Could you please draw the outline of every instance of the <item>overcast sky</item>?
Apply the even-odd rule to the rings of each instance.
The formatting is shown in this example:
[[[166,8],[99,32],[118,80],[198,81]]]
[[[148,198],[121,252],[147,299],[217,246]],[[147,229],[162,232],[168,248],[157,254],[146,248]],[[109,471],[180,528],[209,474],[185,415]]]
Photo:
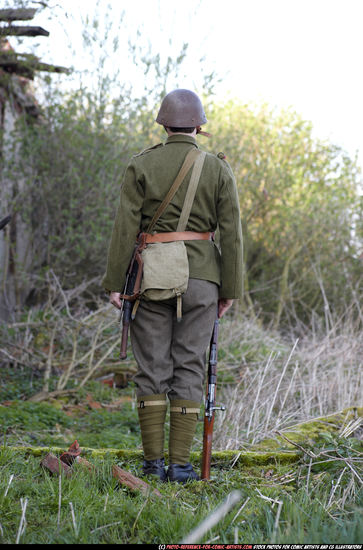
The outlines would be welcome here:
[[[306,119],[312,121],[316,136],[329,139],[347,150],[351,156],[359,149],[359,162],[363,166],[363,75],[362,66],[363,44],[363,0],[132,0],[100,0],[98,9],[102,20],[107,3],[111,6],[113,19],[117,22],[123,9],[126,13],[119,29],[119,36],[125,55],[111,58],[111,63],[122,68],[125,75],[133,75],[126,46],[128,38],[145,43],[150,41],[154,54],[177,56],[184,41],[189,44],[187,58],[183,66],[185,77],[180,81],[181,86],[200,92],[200,75],[214,71],[223,79],[217,88],[217,97],[236,97],[245,103],[266,101],[279,107],[291,106]],[[51,32],[50,38],[39,38],[38,42],[43,44],[45,61],[61,64],[73,63],[78,69],[83,66],[80,17],[93,12],[97,0],[54,0],[56,18],[46,19],[45,14],[38,14],[32,23],[41,25]],[[78,54],[70,59],[64,44],[71,40]],[[137,29],[141,30],[141,36],[137,39]]]

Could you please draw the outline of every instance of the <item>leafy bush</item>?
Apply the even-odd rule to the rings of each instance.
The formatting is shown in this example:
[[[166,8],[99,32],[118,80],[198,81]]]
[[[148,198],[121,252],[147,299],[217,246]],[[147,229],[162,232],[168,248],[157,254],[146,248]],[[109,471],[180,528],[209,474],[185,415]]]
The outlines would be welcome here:
[[[245,282],[246,298],[257,313],[261,312],[267,320],[273,320],[276,327],[281,319],[293,326],[310,322],[312,313],[326,319],[329,328],[334,324],[334,314],[343,315],[353,302],[359,307],[359,292],[361,277],[361,259],[363,206],[360,194],[362,182],[360,167],[340,147],[313,137],[313,125],[291,110],[278,110],[266,105],[243,105],[237,100],[230,100],[227,104],[211,104],[210,125],[214,137],[209,146],[215,150],[222,147],[235,173],[240,196],[241,214],[244,228],[246,273]]]
[[[18,428],[22,430],[33,430],[54,429],[57,423],[67,427],[71,426],[71,420],[63,411],[59,410],[48,403],[36,403],[19,401],[15,401],[10,405],[5,407],[0,405],[0,423],[2,432],[9,428]]]

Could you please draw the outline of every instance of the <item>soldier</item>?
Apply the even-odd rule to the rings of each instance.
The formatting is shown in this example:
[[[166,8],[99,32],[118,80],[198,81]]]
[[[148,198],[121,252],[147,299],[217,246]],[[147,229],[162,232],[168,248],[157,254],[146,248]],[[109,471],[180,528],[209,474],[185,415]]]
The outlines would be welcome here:
[[[232,171],[222,152],[216,155],[207,152],[186,229],[200,235],[196,240],[185,241],[189,266],[188,288],[182,298],[182,317],[179,323],[176,318],[177,298],[172,298],[162,301],[141,300],[135,317],[130,326],[131,345],[139,369],[133,379],[137,388],[138,411],[144,454],[143,473],[156,475],[162,480],[184,482],[199,479],[190,462],[190,452],[201,402],[204,394],[205,356],[217,313],[220,318],[242,294],[242,237],[237,189]],[[196,136],[207,121],[200,99],[193,91],[178,89],[166,95],[162,101],[156,122],[164,127],[168,135],[165,143],[154,146],[131,158],[123,178],[119,203],[109,248],[107,268],[102,284],[110,293],[110,302],[119,309],[127,271],[138,233],[145,231],[176,177],[188,152],[198,147]],[[190,177],[190,171],[155,226],[156,233],[176,232]],[[164,425],[168,400],[170,405],[169,466],[166,472],[164,458]],[[205,240],[204,234],[212,235],[219,229],[219,246],[211,238]]]

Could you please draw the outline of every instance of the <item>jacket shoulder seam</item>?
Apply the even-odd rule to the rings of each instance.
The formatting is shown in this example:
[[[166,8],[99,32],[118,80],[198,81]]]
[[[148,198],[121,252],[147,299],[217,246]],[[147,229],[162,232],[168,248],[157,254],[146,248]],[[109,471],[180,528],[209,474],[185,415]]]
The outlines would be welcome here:
[[[148,153],[149,152],[160,147],[164,146],[164,144],[163,143],[159,143],[155,145],[147,148],[141,151],[141,152],[134,155],[133,156],[134,158],[137,157],[141,156]]]

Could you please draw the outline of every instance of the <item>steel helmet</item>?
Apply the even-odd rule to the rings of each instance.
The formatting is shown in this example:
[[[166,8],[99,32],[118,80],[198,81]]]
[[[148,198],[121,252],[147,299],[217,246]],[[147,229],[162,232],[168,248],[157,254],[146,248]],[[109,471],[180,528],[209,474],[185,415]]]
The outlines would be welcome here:
[[[206,116],[201,102],[196,93],[186,89],[176,89],[166,95],[162,101],[156,120],[157,123],[167,127],[184,128],[193,127],[197,127],[207,122]]]

